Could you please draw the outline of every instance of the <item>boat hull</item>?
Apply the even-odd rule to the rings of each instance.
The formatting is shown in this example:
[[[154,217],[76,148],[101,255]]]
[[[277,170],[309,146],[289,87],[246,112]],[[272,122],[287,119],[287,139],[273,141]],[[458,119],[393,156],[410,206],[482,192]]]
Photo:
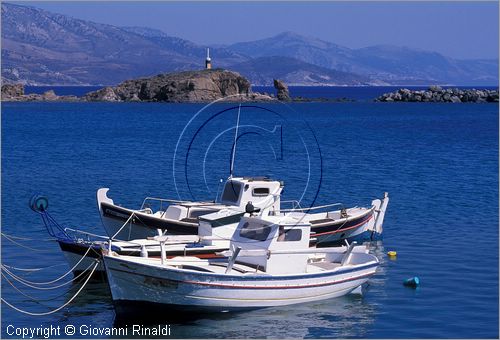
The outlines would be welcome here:
[[[212,311],[219,312],[244,310],[289,305],[327,299],[345,295],[349,293],[367,281],[375,272],[378,263],[373,263],[363,266],[358,266],[354,269],[349,266],[335,273],[331,272],[281,276],[257,275],[225,275],[182,270],[168,267],[161,268],[129,262],[114,256],[105,256],[104,260],[108,279],[114,303],[118,306],[117,313],[125,313],[136,304],[150,304],[181,311],[206,312]]]
[[[100,202],[99,207],[103,224],[107,234],[116,238],[124,240],[130,240],[150,237],[158,235],[158,229],[164,230],[168,230],[169,234],[174,235],[190,235],[197,234],[198,222],[190,222],[171,220],[160,218],[144,213],[121,207],[105,202]],[[123,224],[128,220],[133,213],[136,214],[123,229]]]
[[[315,238],[318,246],[331,246],[340,243],[345,239],[350,240],[361,237],[364,233],[365,237],[369,234],[367,232],[373,223],[373,221],[375,216],[374,209],[367,209],[365,213],[348,221],[335,221],[318,226],[312,226],[310,231],[315,233],[310,236]]]
[[[83,243],[74,242],[63,240],[57,240],[58,243],[68,264],[72,270],[74,276],[77,276],[83,272],[89,269],[94,264],[96,259],[102,259],[101,253],[100,246]],[[97,273],[97,272],[104,273],[104,266],[101,260],[94,272]],[[88,250],[90,246],[92,249]]]
[[[347,220],[334,220],[316,225],[311,226],[312,236],[316,243],[325,246],[336,244],[345,239],[359,238],[361,234],[371,237],[371,233],[364,233],[368,231],[373,231],[376,215],[375,208],[367,209],[362,213]],[[136,212],[136,218],[125,226],[118,234],[118,238],[125,240],[144,238],[150,237],[158,234],[157,228],[167,230],[169,234],[175,235],[182,234],[197,234],[197,224],[189,224],[185,222],[166,221],[162,219],[153,217],[146,214]],[[129,218],[133,211],[105,203],[101,203],[101,217],[105,228],[108,235],[114,235],[119,231],[125,221]]]
[[[141,239],[158,235],[158,229],[165,230],[172,235],[193,235],[198,233],[198,221],[192,222],[162,218],[143,212],[129,209],[116,205],[106,195],[107,189],[99,189],[97,199],[102,222],[108,235],[123,240]],[[371,208],[352,208],[345,210],[350,216],[346,218],[322,218],[316,223],[311,220],[311,233],[312,243],[322,246],[328,246],[337,244],[344,240],[373,240],[376,235],[382,235],[382,226],[389,198],[386,192],[384,199],[373,199]],[[238,223],[240,216],[234,215],[231,221],[225,223]],[[128,221],[132,214],[136,215],[123,227],[124,223]]]
[[[359,242],[380,240],[382,238],[383,226],[385,215],[389,201],[389,195],[385,193],[383,199],[376,199],[372,201],[372,207],[361,214],[347,221],[335,221],[320,225],[312,225],[311,230],[314,233],[311,237],[315,238],[316,246],[321,247],[341,244],[345,239],[349,242],[355,241]]]

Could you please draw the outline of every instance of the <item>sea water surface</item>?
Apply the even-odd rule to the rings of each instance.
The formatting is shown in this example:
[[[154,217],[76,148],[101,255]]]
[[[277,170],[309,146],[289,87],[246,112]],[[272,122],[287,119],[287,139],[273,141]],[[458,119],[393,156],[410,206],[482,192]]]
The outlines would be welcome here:
[[[390,201],[385,219],[383,240],[370,246],[382,265],[361,296],[353,295],[312,303],[233,314],[213,315],[180,323],[164,320],[176,338],[499,338],[498,235],[498,104],[376,103],[363,100],[350,103],[311,103],[291,104],[286,108],[280,104],[259,104],[270,111],[243,106],[235,164],[235,175],[267,175],[285,181],[284,199],[303,199],[303,205],[342,202],[348,206],[368,204],[389,191]],[[132,103],[2,103],[2,264],[36,271],[14,271],[19,276],[35,282],[51,281],[70,269],[56,243],[50,240],[39,216],[28,208],[29,198],[36,193],[49,197],[49,211],[61,224],[103,234],[94,195],[99,187],[110,187],[109,196],[124,206],[139,207],[146,196],[215,199],[219,179],[227,177],[237,111],[232,103],[210,106],[210,117],[225,109],[233,108],[211,120],[197,133],[194,115],[205,105],[199,104]],[[74,301],[58,312],[43,316],[25,315],[2,304],[2,337],[10,337],[6,327],[42,327],[75,325],[78,334],[81,325],[102,329],[121,325],[116,318],[106,283],[91,281]],[[68,284],[53,290],[34,290],[5,275],[2,279],[2,298],[23,310],[34,313],[43,313],[61,306],[75,294],[82,283]],[[403,286],[403,280],[414,276],[420,277],[421,285],[416,290]],[[352,88],[350,98],[368,97]],[[388,259],[387,250],[397,251],[397,259]],[[137,323],[147,324],[138,311]],[[69,282],[71,274],[56,283]],[[282,134],[278,137],[274,126],[280,127]]]

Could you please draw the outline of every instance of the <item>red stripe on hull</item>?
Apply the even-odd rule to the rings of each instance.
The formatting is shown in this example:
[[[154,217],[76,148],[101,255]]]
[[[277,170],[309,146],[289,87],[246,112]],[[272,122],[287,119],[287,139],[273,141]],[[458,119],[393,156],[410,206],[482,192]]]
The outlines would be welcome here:
[[[366,223],[371,219],[373,218],[373,214],[371,214],[367,219],[353,226],[346,228],[333,231],[316,234],[311,235],[311,237],[333,234],[346,231],[352,229],[356,228]]]

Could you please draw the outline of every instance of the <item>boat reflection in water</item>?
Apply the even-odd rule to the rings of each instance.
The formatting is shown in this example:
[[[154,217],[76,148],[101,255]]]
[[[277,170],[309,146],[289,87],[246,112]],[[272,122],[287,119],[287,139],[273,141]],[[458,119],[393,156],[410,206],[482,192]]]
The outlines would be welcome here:
[[[145,326],[156,327],[154,326],[169,324],[174,338],[233,338],[273,338],[318,338],[326,335],[330,338],[363,338],[368,336],[368,332],[375,320],[376,312],[376,306],[366,302],[363,296],[359,294],[350,294],[339,298],[315,302],[242,312],[202,314],[182,315],[172,319],[158,314],[153,318],[139,315],[135,317],[120,315],[115,316],[113,327],[127,327],[130,335],[133,328],[129,325],[139,323]],[[369,294],[371,290],[369,286],[364,293]]]

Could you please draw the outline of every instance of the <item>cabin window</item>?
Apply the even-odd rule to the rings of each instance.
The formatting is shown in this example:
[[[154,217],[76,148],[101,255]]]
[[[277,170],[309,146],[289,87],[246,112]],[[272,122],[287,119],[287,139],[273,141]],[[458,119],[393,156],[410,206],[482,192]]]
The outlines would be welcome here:
[[[252,195],[255,196],[265,196],[269,195],[269,188],[254,188],[253,191]]]
[[[254,223],[245,222],[243,226],[240,231],[240,237],[242,237],[258,241],[266,241],[271,231],[271,226],[270,226]]]
[[[302,237],[302,230],[300,229],[291,229],[285,230],[283,226],[280,226],[279,231],[279,233],[277,241],[280,242],[296,241],[300,241]]]
[[[228,181],[225,186],[224,189],[222,197],[222,201],[224,202],[228,202],[237,203],[240,195],[241,189],[241,184],[233,181]]]

